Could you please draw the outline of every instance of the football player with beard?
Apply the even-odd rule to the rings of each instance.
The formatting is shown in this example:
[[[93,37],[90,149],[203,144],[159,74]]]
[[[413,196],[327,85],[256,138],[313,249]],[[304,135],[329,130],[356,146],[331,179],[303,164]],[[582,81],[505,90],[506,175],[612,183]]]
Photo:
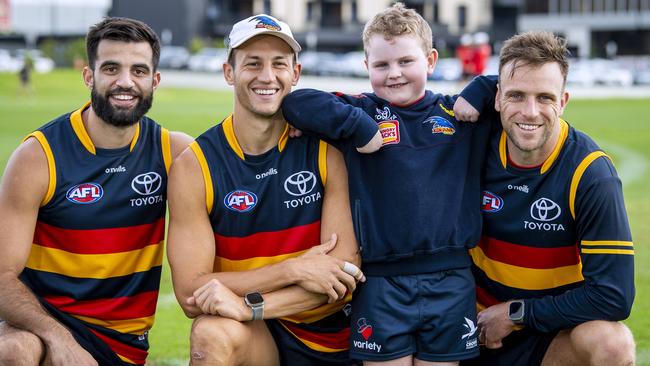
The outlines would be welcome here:
[[[0,357],[1,365],[129,365],[145,363],[148,349],[147,334],[153,323],[158,293],[163,253],[167,173],[172,161],[190,142],[190,136],[176,132],[170,132],[145,116],[152,104],[153,92],[160,83],[160,74],[157,70],[161,44],[151,28],[140,21],[124,18],[107,18],[90,28],[87,39],[88,66],[83,69],[83,80],[91,92],[91,100],[77,110],[54,119],[29,135],[9,159],[0,190],[0,258]]]

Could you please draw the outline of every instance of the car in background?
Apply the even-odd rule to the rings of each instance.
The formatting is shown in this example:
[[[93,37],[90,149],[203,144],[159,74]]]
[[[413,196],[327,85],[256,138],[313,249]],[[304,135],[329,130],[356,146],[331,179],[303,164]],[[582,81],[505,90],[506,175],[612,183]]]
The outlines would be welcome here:
[[[227,53],[226,49],[212,48],[204,48],[190,57],[188,63],[188,68],[193,71],[221,72],[223,64],[227,61]]]
[[[187,69],[190,58],[190,53],[184,47],[178,46],[165,46],[161,48],[159,64],[159,68],[164,69]]]
[[[0,49],[0,72],[17,72],[23,66],[19,61],[12,57],[9,51],[5,49]]]

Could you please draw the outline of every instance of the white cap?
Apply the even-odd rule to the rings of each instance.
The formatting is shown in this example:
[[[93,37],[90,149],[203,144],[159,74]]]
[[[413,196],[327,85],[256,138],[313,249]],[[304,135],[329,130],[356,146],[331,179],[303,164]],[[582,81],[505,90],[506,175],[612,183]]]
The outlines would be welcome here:
[[[275,18],[265,14],[258,14],[240,21],[233,25],[231,32],[225,42],[228,50],[227,56],[229,59],[231,50],[240,46],[249,39],[259,35],[271,35],[279,37],[283,40],[297,53],[301,50],[299,43],[295,40],[289,27],[287,24]]]
[[[478,32],[473,35],[474,40],[474,43],[477,44],[487,44],[489,41],[489,35],[485,32]]]

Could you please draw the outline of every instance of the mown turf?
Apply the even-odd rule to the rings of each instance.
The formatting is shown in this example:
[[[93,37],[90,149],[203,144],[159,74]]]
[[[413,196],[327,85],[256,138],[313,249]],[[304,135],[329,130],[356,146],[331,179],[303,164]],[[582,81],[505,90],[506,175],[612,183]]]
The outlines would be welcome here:
[[[612,156],[624,182],[625,197],[636,249],[636,277],[637,295],[631,318],[627,321],[637,340],[638,365],[650,365],[650,280],[650,268],[645,264],[650,262],[650,251],[647,247],[650,242],[650,202],[649,196],[650,166],[650,98],[643,100],[611,99],[607,100],[571,100],[564,116],[568,122],[592,136]],[[61,114],[79,107],[89,98],[89,91],[84,87],[79,71],[59,70],[45,75],[34,75],[34,92],[27,97],[20,90],[17,75],[0,73],[0,169],[4,170],[4,166],[11,153],[27,133]],[[229,114],[233,97],[229,92],[168,88],[164,87],[157,91],[150,116],[169,129],[185,131],[194,137]],[[178,365],[186,363],[189,352],[188,342],[190,321],[184,317],[173,295],[167,265],[163,273],[156,323],[150,334],[151,346],[150,365]]]

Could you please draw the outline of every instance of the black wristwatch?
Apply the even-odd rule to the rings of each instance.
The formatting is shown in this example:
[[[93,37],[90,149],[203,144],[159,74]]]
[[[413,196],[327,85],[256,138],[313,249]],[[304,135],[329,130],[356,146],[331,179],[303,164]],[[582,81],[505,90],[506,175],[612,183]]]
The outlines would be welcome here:
[[[263,319],[264,305],[264,300],[260,292],[252,292],[248,293],[244,296],[245,304],[251,308],[253,313],[253,317],[252,320],[259,320]]]
[[[509,307],[508,316],[511,321],[516,324],[519,325],[523,324],[524,317],[525,311],[525,304],[523,300],[515,300],[509,303]]]

